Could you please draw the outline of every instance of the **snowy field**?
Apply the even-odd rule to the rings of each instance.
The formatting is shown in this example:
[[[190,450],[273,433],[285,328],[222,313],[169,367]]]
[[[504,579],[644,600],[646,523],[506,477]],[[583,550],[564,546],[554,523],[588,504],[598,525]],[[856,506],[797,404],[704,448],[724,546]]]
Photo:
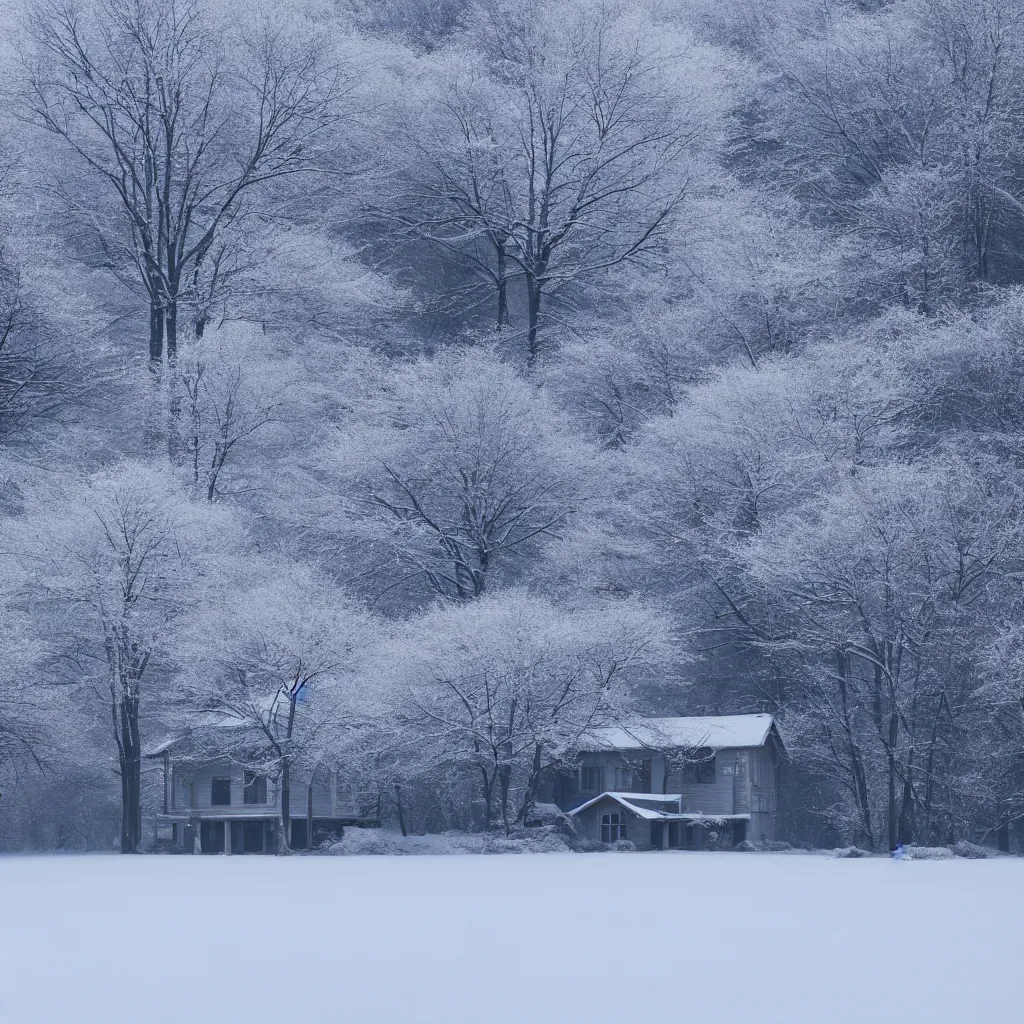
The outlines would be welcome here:
[[[349,1024],[503,1022],[751,1021],[823,1024],[1010,1021],[1021,1019],[1020,957],[1024,949],[1024,860],[905,862],[831,859],[823,856],[663,853],[571,855],[412,857],[9,857],[0,860],[0,1019],[4,1024],[338,1022]]]

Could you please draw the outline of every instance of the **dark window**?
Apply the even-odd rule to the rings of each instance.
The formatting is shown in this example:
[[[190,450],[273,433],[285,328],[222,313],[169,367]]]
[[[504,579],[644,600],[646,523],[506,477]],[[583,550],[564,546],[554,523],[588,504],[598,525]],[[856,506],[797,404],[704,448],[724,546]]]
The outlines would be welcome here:
[[[246,769],[244,776],[243,803],[248,804],[265,804],[267,800],[267,780],[264,776]]]
[[[602,842],[608,843],[627,838],[625,817],[618,812],[604,813],[601,818],[601,834]]]
[[[244,853],[263,853],[269,846],[266,834],[268,830],[264,822],[244,822],[243,847]]]
[[[306,849],[308,844],[307,841],[307,821],[304,819],[291,819],[291,849],[296,850]]]
[[[224,853],[225,834],[223,821],[216,821],[202,820],[200,824],[200,841],[202,853],[207,854]]]
[[[580,768],[580,790],[586,792],[601,792],[603,787],[602,771],[601,767],[586,766]]]
[[[615,770],[615,788],[617,792],[629,792],[634,789],[636,778],[632,770],[628,768],[621,768],[617,767]]]
[[[710,751],[698,751],[695,760],[683,766],[683,783],[713,783],[716,777],[715,766],[715,754]]]
[[[211,780],[211,804],[214,806],[230,806],[231,802],[231,781],[229,777],[216,777]]]

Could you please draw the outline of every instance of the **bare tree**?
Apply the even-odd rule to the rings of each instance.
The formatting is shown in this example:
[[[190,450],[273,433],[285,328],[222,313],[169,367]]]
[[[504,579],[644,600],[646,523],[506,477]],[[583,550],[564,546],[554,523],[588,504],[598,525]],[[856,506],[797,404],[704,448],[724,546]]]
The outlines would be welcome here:
[[[223,495],[225,468],[240,447],[277,417],[280,403],[269,390],[253,379],[253,374],[239,353],[226,361],[215,356],[212,360],[200,350],[192,354],[187,350],[179,368],[183,407],[180,425],[186,457],[194,486],[202,491],[207,501],[212,502]]]
[[[358,469],[376,519],[392,523],[398,555],[425,577],[436,594],[462,600],[481,596],[496,566],[526,552],[529,544],[558,535],[573,513],[571,444],[552,444],[557,417],[548,403],[498,360],[476,353],[472,356],[452,354],[414,364],[395,380],[382,425],[363,438],[346,433],[343,458],[363,448],[366,454]]]
[[[200,288],[206,263],[220,264],[225,230],[247,214],[247,201],[278,179],[314,169],[317,139],[335,122],[341,79],[320,38],[299,36],[262,20],[242,35],[234,48],[220,43],[201,0],[108,0],[85,6],[61,2],[47,3],[31,20],[36,59],[29,75],[28,102],[31,119],[63,141],[115,198],[124,214],[120,231],[97,227],[108,267],[118,273],[129,270],[149,298],[149,357],[154,367],[177,356],[179,304],[192,288]],[[201,296],[194,330],[202,333],[208,302]]]
[[[416,198],[420,211],[407,218],[417,230],[451,250],[467,253],[495,290],[497,328],[509,323],[508,286],[516,278],[525,284],[527,361],[534,366],[539,354],[542,310],[549,298],[563,288],[625,262],[650,258],[663,242],[687,185],[680,161],[685,148],[699,133],[699,125],[681,119],[662,76],[667,58],[652,54],[604,8],[584,12],[559,5],[548,12],[528,4],[525,11],[502,10],[478,24],[481,48],[491,51],[492,73],[481,70],[452,83],[443,102],[442,120],[453,130],[450,139],[442,132],[444,151],[435,153],[435,182]]]

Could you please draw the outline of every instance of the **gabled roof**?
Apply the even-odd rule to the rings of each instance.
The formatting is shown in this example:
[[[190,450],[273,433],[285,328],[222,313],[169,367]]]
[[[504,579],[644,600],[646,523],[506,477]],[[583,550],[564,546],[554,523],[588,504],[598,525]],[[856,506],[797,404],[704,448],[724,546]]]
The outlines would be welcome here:
[[[748,714],[743,715],[654,718],[638,719],[627,726],[602,728],[593,731],[582,747],[586,750],[625,750],[643,748],[657,749],[674,748],[709,748],[714,749],[756,747],[763,746],[773,732],[781,746],[781,740],[773,716],[769,714]]]
[[[706,814],[702,812],[679,812],[681,796],[677,794],[654,794],[605,792],[568,812],[569,816],[574,816],[605,799],[611,799],[625,810],[641,818],[648,820],[699,822],[710,824],[732,820],[750,820],[751,815],[747,813],[731,814]],[[658,810],[641,806],[636,801],[665,803],[666,807],[674,805],[675,810]]]
[[[676,813],[680,806],[680,794],[658,794],[605,792],[568,812],[570,816],[574,816],[606,798],[613,800],[625,809],[642,818],[650,820],[662,819],[667,812],[643,807],[633,801],[642,801],[650,803],[663,803],[667,805],[674,805]]]

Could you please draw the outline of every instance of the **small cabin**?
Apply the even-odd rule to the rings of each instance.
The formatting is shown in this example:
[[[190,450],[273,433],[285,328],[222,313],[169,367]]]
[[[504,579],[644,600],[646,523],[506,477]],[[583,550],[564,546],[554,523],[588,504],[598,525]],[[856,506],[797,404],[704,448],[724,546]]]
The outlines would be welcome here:
[[[595,729],[579,754],[575,771],[561,773],[553,782],[553,801],[573,818],[579,832],[590,839],[610,843],[626,839],[640,850],[721,848],[747,840],[755,842],[777,838],[778,796],[785,750],[774,717],[768,714],[643,719],[622,727]]]
[[[146,753],[147,758],[162,762],[162,807],[157,816],[157,833],[164,843],[183,852],[232,854],[277,853],[278,831],[282,826],[280,779],[258,765],[235,756],[211,756],[193,743],[188,733],[170,738]],[[340,837],[346,824],[373,828],[380,824],[376,794],[346,785],[337,771],[321,767],[313,772],[290,772],[288,845],[292,849],[309,849],[334,836]]]

